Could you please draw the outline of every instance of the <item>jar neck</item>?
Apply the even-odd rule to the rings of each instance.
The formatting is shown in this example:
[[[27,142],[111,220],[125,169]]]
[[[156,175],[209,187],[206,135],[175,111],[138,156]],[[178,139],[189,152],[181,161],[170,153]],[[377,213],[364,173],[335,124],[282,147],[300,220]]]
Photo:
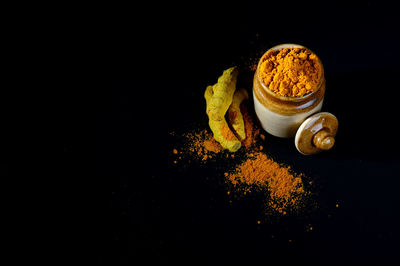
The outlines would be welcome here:
[[[284,115],[292,115],[309,111],[318,105],[322,100],[325,92],[325,88],[326,82],[323,74],[316,90],[309,94],[305,96],[301,97],[288,97],[280,96],[269,90],[261,80],[259,72],[259,68],[258,67],[254,75],[253,86],[253,92],[258,101],[265,107],[273,112],[278,113]]]

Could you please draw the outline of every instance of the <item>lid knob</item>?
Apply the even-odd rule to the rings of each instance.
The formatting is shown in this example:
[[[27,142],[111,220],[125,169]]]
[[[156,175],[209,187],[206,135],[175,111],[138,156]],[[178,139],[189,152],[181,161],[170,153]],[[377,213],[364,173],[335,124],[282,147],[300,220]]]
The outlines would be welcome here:
[[[322,150],[328,150],[332,148],[335,143],[335,137],[338,127],[338,122],[337,118],[333,115],[329,113],[325,112],[320,112],[322,113],[317,113],[308,118],[301,124],[296,133],[295,142],[296,147],[299,152],[303,154],[308,155],[316,153]]]
[[[330,135],[330,133],[326,130],[321,130],[314,135],[313,140],[313,144],[318,148],[322,150],[328,150],[332,148],[335,142],[335,141],[334,137]]]

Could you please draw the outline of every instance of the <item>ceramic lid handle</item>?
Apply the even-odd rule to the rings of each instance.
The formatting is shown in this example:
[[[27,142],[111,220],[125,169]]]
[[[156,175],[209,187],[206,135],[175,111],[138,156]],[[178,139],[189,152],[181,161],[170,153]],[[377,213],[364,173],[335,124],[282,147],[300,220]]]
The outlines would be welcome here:
[[[337,132],[338,126],[338,121],[336,117],[330,113],[325,112],[321,112],[313,115],[308,118],[301,124],[296,133],[295,142],[296,147],[299,152],[306,155],[314,154],[322,150],[329,150],[334,146],[335,142],[335,137]]]
[[[318,148],[322,150],[328,150],[332,148],[335,142],[335,140],[333,136],[331,135],[329,131],[323,129],[316,133],[313,138],[313,144]]]

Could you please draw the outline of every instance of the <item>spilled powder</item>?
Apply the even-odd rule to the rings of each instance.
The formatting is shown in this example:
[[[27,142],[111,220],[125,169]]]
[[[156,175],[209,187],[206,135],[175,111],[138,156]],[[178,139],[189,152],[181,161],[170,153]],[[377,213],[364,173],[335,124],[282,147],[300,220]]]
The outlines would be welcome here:
[[[195,161],[205,164],[211,159],[215,162],[218,162],[226,168],[223,173],[228,189],[227,195],[246,195],[253,191],[260,193],[265,200],[268,212],[280,215],[284,215],[289,212],[294,213],[302,208],[307,199],[310,194],[305,188],[303,184],[303,174],[298,174],[293,172],[290,166],[285,166],[268,157],[264,148],[268,143],[268,139],[265,135],[260,133],[260,127],[253,118],[254,114],[249,113],[246,105],[242,104],[240,107],[244,120],[246,137],[242,142],[242,146],[237,152],[233,153],[223,149],[221,145],[214,139],[211,131],[204,129],[198,131],[183,134],[183,144],[179,151],[175,148],[172,152],[174,159],[174,164],[176,164],[178,159],[185,157],[189,157]],[[229,161],[229,165],[225,163]]]
[[[240,108],[243,117],[246,135],[246,138],[242,141],[242,145],[247,149],[249,149],[254,145],[256,144],[256,139],[259,135],[263,140],[266,137],[262,134],[260,134],[260,129],[254,125],[253,120],[250,113],[249,113],[246,105],[242,104],[241,103]]]
[[[226,158],[234,158],[236,153],[231,153],[223,149],[223,148],[214,138],[212,132],[206,129],[205,129],[185,133],[181,136],[183,136],[184,144],[181,150],[181,153],[187,156],[191,156],[194,160],[199,160],[203,162],[216,157],[214,156],[220,153],[224,153]],[[240,151],[253,151],[257,149],[255,146],[258,138],[265,139],[264,135],[260,133],[260,129],[254,125],[251,114],[249,113],[246,105],[241,104],[240,109],[243,116],[244,123],[246,135],[246,138],[242,142],[242,146]],[[174,149],[172,154],[177,154],[176,149]],[[263,148],[261,145],[257,148]]]
[[[236,167],[234,171],[230,173],[225,173],[226,179],[235,186],[242,184],[246,185],[247,191],[250,191],[250,188],[255,186],[266,191],[268,197],[267,200],[267,205],[274,210],[285,215],[288,209],[294,209],[300,207],[306,194],[303,184],[301,175],[291,174],[290,167],[286,167],[281,165],[267,157],[267,155],[261,152],[256,152],[253,154],[249,155],[245,161]]]
[[[196,159],[203,161],[213,158],[214,155],[219,153],[223,151],[222,146],[214,139],[212,135],[208,130],[204,129],[199,132],[194,132],[186,133],[182,136],[185,138],[185,147],[187,153],[189,153]]]

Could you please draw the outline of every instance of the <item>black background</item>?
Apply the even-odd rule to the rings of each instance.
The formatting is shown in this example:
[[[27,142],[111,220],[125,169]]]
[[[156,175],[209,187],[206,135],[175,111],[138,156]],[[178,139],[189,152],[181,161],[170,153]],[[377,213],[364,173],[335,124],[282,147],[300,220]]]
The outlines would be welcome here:
[[[62,235],[71,242],[70,254],[83,255],[88,262],[103,263],[134,263],[142,259],[152,262],[253,263],[287,263],[335,264],[339,263],[376,264],[394,260],[399,249],[399,147],[398,134],[399,62],[400,58],[398,50],[399,32],[398,8],[379,2],[361,2],[356,4],[314,5],[304,3],[292,4],[274,4],[264,2],[218,4],[188,3],[122,7],[95,6],[74,10],[59,30],[65,34],[63,57],[70,67],[63,83],[67,85],[63,97],[63,165],[65,182],[70,184],[73,192],[62,219],[69,224]],[[234,65],[244,68],[255,62],[269,48],[280,43],[298,43],[312,49],[324,63],[327,88],[323,109],[336,115],[340,121],[336,145],[331,151],[311,156],[302,156],[296,151],[292,139],[280,139],[267,134],[264,151],[280,162],[290,164],[295,171],[306,173],[318,185],[316,199],[320,209],[299,217],[291,216],[263,221],[261,199],[255,195],[230,203],[221,176],[224,160],[217,160],[205,165],[193,163],[183,166],[173,164],[172,149],[180,145],[180,139],[169,134],[207,126],[203,93],[207,85],[215,83],[223,70]],[[311,224],[313,231],[306,231]]]

